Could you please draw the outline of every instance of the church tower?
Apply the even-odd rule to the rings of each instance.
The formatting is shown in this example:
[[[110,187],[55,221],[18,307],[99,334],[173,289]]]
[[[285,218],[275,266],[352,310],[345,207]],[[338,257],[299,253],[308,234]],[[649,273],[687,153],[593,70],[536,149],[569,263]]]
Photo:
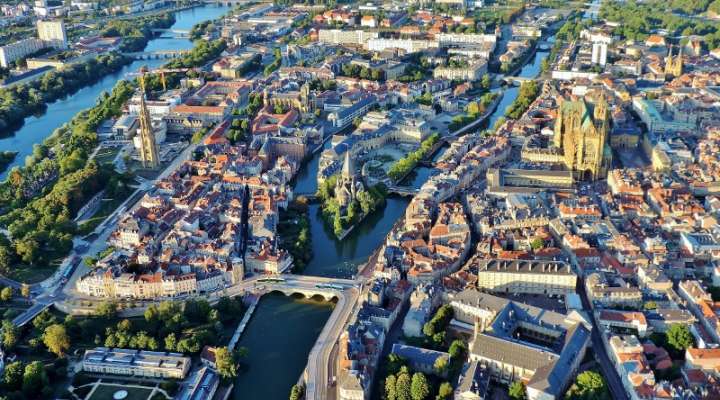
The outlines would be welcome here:
[[[140,87],[141,91],[140,96],[140,113],[139,117],[140,123],[140,135],[141,141],[140,156],[143,168],[154,169],[158,167],[160,163],[158,149],[154,133],[152,127],[151,121],[145,98],[145,78],[144,73],[140,78]]]
[[[363,190],[362,182],[357,179],[357,175],[354,163],[350,154],[350,151],[346,151],[345,154],[342,170],[336,184],[335,193],[336,198],[341,208],[345,208],[351,204],[356,199],[359,192]]]
[[[664,71],[667,76],[678,77],[682,75],[683,71],[683,60],[682,47],[680,47],[677,56],[673,56],[672,51],[672,47],[670,47],[668,55],[665,60],[665,69]]]

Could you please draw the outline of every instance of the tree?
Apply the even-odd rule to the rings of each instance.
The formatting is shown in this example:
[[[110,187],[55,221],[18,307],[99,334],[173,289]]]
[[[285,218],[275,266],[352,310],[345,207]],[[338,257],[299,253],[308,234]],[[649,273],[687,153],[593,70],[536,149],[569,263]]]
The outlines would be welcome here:
[[[289,400],[299,400],[303,398],[304,392],[304,388],[301,386],[296,384],[292,386],[289,398]]]
[[[238,369],[238,365],[236,361],[231,353],[227,347],[223,347],[215,349],[215,358],[216,368],[220,376],[226,379],[232,379],[237,377]]]
[[[176,337],[174,333],[171,333],[166,336],[164,342],[166,351],[176,351],[177,349],[177,341]]]
[[[509,387],[508,393],[511,399],[516,400],[526,400],[526,394],[525,385],[520,381],[514,381]]]
[[[118,309],[118,304],[110,301],[106,301],[101,303],[96,309],[95,314],[99,317],[109,320],[117,317]]]
[[[70,347],[70,339],[64,326],[60,324],[54,324],[47,327],[43,335],[43,341],[50,351],[61,357]]]
[[[22,389],[24,393],[30,397],[35,395],[44,387],[48,385],[48,378],[41,361],[34,361],[26,366],[23,374],[22,383]]]
[[[395,389],[396,393],[396,400],[412,400],[411,393],[411,378],[408,372],[402,372],[397,376]]]
[[[443,376],[447,371],[449,361],[447,357],[448,356],[440,356],[435,360],[434,365],[434,370],[436,375]]]
[[[682,352],[693,345],[694,341],[691,333],[686,325],[678,324],[672,324],[669,328],[667,332],[667,341],[670,346],[677,352]]]
[[[6,365],[3,375],[3,385],[8,391],[12,391],[19,390],[21,387],[23,379],[24,367],[22,361],[16,361]]]
[[[389,374],[395,374],[399,372],[402,366],[406,365],[405,359],[394,353],[390,353],[387,358],[386,368],[387,368]]]
[[[427,398],[430,394],[430,387],[426,377],[423,373],[417,372],[412,376],[411,389],[411,395],[413,400],[423,400]]]
[[[2,346],[5,351],[9,351],[13,349],[17,343],[19,338],[19,328],[14,325],[10,320],[4,320],[2,323]]]
[[[452,360],[459,359],[464,359],[467,349],[467,347],[463,341],[456,339],[451,344],[448,351],[450,356]]]
[[[566,399],[573,400],[589,400],[593,399],[602,400],[609,400],[610,397],[607,385],[602,375],[594,371],[584,371],[577,376],[576,381],[569,389],[566,395]]]
[[[396,400],[397,396],[396,389],[396,379],[395,375],[391,374],[386,377],[385,382],[385,399],[388,400]]]
[[[489,75],[488,74],[484,74],[481,81],[481,85],[483,89],[489,89],[491,85],[491,80]]]
[[[9,287],[4,287],[0,292],[0,300],[4,302],[8,301],[12,298],[13,294],[13,292],[12,288],[8,286]]]
[[[436,400],[450,400],[452,397],[453,393],[453,389],[450,383],[448,382],[443,382],[440,386],[438,392],[438,396],[437,394]]]
[[[30,295],[30,288],[28,284],[23,283],[21,287],[21,295],[24,297],[28,298]]]

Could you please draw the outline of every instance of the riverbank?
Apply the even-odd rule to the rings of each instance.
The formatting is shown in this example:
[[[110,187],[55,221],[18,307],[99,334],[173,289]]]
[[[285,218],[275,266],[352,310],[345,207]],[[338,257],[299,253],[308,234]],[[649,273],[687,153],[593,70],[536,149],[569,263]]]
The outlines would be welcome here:
[[[5,135],[11,135],[21,128],[25,119],[31,115],[38,115],[46,111],[47,105],[74,93],[131,63],[132,59],[123,56],[117,53],[110,53],[97,56],[87,61],[68,66],[61,70],[48,71],[42,78],[7,89],[0,89],[0,97],[5,99],[0,108],[0,130]],[[161,16],[143,17],[135,21],[116,21],[105,27],[102,32],[102,36],[118,36],[123,37],[123,50],[128,51],[142,50],[154,35],[152,29],[170,27],[175,21],[173,14],[166,14]]]

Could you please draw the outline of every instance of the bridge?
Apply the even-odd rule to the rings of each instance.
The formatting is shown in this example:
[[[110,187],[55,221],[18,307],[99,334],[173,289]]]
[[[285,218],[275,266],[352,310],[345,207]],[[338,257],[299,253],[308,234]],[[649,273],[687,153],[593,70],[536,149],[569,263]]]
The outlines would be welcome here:
[[[157,29],[152,29],[152,32],[156,34],[160,34],[160,35],[168,33],[172,34],[175,38],[188,38],[191,31],[187,30],[177,29],[165,29],[155,28]]]
[[[410,197],[414,196],[419,192],[418,188],[403,186],[392,185],[387,187],[388,194],[389,193],[391,193],[402,196],[410,196]]]
[[[516,86],[520,86],[523,83],[530,81],[536,80],[537,79],[515,76],[505,76],[501,78],[500,79],[508,84]]]
[[[32,320],[43,311],[51,306],[53,302],[38,302],[12,320],[13,325],[19,327],[23,326]]]
[[[164,50],[160,51],[134,52],[121,53],[125,56],[138,60],[166,59],[178,58],[179,57],[190,52],[189,50]]]
[[[202,0],[203,2],[207,4],[211,4],[229,6],[242,5],[247,4],[253,2],[249,0]]]

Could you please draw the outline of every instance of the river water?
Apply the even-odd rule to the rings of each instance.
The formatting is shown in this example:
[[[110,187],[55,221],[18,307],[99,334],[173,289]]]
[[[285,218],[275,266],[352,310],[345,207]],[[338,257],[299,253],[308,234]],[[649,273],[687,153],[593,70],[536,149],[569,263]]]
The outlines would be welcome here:
[[[138,60],[107,76],[92,85],[83,88],[73,94],[48,105],[46,112],[41,115],[26,118],[23,127],[11,136],[0,138],[0,151],[8,150],[19,152],[17,156],[4,173],[0,175],[0,179],[4,179],[10,169],[14,166],[24,165],[25,157],[31,154],[34,143],[40,143],[56,129],[68,121],[79,112],[93,106],[102,92],[111,91],[118,80],[125,78],[128,72],[135,72],[144,65],[153,68],[164,64],[168,60]],[[229,11],[229,7],[223,6],[208,5],[176,12],[176,22],[171,28],[189,30],[195,23],[217,18]],[[189,39],[166,38],[160,37],[150,41],[146,47],[147,51],[182,49],[190,49],[193,45]]]

